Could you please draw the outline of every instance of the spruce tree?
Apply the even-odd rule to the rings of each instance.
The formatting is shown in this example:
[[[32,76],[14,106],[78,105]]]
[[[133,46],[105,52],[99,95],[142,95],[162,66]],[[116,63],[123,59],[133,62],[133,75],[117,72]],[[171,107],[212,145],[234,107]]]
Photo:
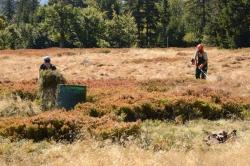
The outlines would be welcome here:
[[[3,0],[1,5],[2,7],[2,9],[1,9],[4,16],[6,16],[6,17],[8,21],[12,21],[13,17],[15,13],[15,2],[16,4],[15,0]]]

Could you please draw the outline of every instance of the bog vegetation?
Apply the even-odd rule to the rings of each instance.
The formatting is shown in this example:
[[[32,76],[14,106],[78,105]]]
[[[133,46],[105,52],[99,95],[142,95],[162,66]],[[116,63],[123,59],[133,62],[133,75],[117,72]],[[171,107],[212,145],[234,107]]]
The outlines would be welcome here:
[[[190,46],[202,41],[208,45],[229,48],[250,47],[250,4],[249,0],[227,0],[223,1],[213,0],[112,0],[76,0],[72,1],[64,0],[49,0],[47,5],[41,5],[39,0],[1,0],[0,5],[0,49],[13,48],[11,49],[26,48],[70,47],[90,48],[88,47],[145,47]]]
[[[205,81],[194,79],[194,68],[188,63],[193,54],[193,49],[186,48],[150,49],[63,49],[52,48],[39,50],[35,49],[9,50],[0,51],[0,66],[4,66],[0,73],[0,161],[1,165],[114,165],[220,165],[234,165],[236,161],[238,165],[249,165],[250,119],[250,93],[249,78],[250,61],[249,48],[230,50],[211,48],[205,49],[209,54],[209,79]],[[79,84],[88,86],[87,101],[79,104],[69,111],[58,109],[50,105],[50,101],[54,101],[54,92],[50,94],[47,90],[49,86],[55,91],[56,84],[64,82],[66,77],[68,84]],[[210,134],[219,130],[228,132],[236,131],[236,136],[222,144],[208,144],[204,141]],[[40,83],[36,81],[40,62],[40,57],[49,52],[53,62],[58,67],[58,72],[48,71],[41,73]],[[49,103],[49,107],[42,109],[42,95],[45,103]]]

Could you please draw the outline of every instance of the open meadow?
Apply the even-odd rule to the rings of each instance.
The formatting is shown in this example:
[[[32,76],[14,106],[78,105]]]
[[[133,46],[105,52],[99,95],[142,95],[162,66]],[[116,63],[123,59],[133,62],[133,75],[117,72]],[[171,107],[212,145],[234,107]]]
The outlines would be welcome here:
[[[171,48],[139,49],[135,48],[125,49],[67,49],[52,48],[37,50],[30,49],[18,50],[0,50],[0,165],[90,165],[198,165],[231,165],[248,166],[250,161],[250,48],[230,50],[214,48],[205,48],[209,59],[208,80],[196,80],[194,76],[195,68],[190,61],[194,54],[195,48]],[[78,104],[73,110],[67,111],[56,109],[44,112],[40,110],[38,96],[38,77],[39,67],[45,55],[50,55],[53,63],[66,79],[68,84],[87,85],[87,102]],[[209,143],[205,141],[208,135],[215,131],[229,131],[237,130],[236,136],[223,143]]]

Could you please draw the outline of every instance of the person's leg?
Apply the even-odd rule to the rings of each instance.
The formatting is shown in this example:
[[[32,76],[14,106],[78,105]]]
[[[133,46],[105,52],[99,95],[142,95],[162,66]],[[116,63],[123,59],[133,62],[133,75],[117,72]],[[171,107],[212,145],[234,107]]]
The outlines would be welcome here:
[[[200,69],[197,67],[196,70],[196,75],[195,73],[196,79],[200,79],[201,73]]]
[[[204,69],[203,72],[201,73],[201,77],[202,79],[206,79],[206,75],[205,74],[207,74],[207,69]],[[203,72],[205,72],[203,73]],[[204,73],[206,73],[204,74]]]

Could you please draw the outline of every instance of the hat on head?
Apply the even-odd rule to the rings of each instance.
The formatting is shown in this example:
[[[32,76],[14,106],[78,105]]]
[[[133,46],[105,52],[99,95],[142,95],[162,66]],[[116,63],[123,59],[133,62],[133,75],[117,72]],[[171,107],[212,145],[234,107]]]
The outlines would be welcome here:
[[[49,56],[46,56],[43,58],[45,60],[43,61],[49,63],[51,60]]]

